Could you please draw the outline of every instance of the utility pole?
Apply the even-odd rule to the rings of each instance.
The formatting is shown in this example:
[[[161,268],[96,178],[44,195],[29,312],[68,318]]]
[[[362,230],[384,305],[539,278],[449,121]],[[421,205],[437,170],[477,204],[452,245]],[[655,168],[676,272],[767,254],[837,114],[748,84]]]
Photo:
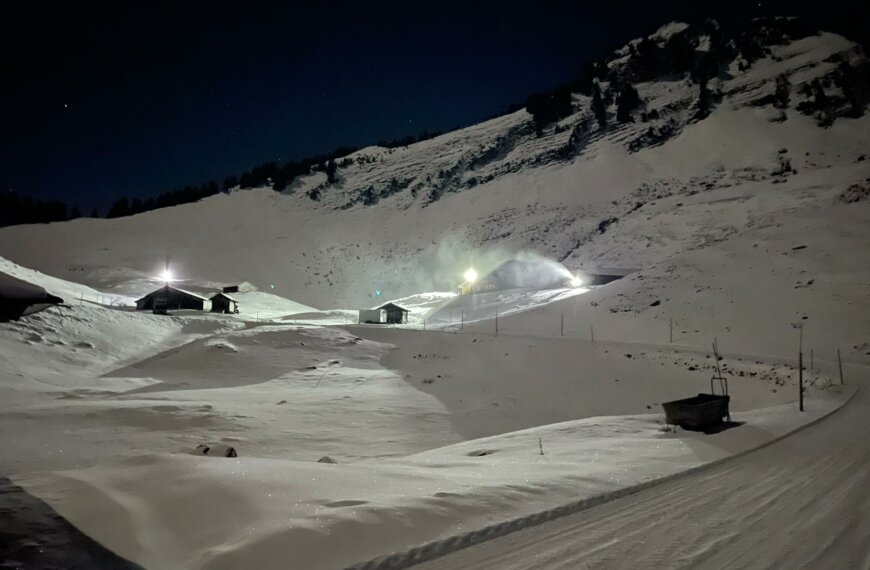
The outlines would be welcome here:
[[[802,349],[803,327],[803,322],[799,321],[791,324],[793,328],[799,329],[799,353],[798,357],[799,387],[799,410],[804,412],[804,402],[803,379],[803,364]]]
[[[803,379],[802,351],[799,354],[799,410],[804,412],[804,402]]]

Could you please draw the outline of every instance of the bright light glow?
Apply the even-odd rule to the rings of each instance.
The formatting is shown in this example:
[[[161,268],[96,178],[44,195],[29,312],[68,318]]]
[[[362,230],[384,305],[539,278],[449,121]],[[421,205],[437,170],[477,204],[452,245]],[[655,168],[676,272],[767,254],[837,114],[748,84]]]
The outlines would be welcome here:
[[[584,283],[584,278],[579,275],[573,275],[570,280],[570,285],[573,287],[579,287],[583,285]]]
[[[473,284],[478,278],[478,274],[473,268],[469,268],[463,276],[467,283]]]
[[[160,278],[162,281],[167,282],[167,283],[172,281],[173,280],[173,276],[171,271],[167,268],[161,273]]]

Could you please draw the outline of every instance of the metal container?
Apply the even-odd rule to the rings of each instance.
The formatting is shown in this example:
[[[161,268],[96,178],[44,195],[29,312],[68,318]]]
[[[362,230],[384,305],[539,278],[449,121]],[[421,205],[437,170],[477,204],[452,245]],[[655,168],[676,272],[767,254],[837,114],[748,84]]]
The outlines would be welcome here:
[[[730,418],[729,408],[730,396],[726,395],[702,394],[694,397],[662,403],[667,423],[671,425],[676,425],[689,430],[704,431],[722,425],[724,418]]]

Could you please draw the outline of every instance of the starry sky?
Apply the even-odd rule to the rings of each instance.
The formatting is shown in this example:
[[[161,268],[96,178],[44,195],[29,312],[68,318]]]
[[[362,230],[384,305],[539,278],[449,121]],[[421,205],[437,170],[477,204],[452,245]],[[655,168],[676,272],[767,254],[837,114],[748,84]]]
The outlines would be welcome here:
[[[835,0],[813,6],[792,2],[773,4],[737,1],[720,4],[672,0],[640,2],[531,1],[345,2],[335,0],[305,4],[293,2],[116,2],[112,3],[26,2],[16,8],[2,7],[0,41],[0,188],[104,211],[120,196],[145,197],[181,186],[237,174],[261,162],[320,154],[341,145],[363,146],[379,140],[473,124],[524,100],[530,92],[548,89],[579,76],[584,63],[671,20],[754,13],[795,13],[813,16],[845,33],[866,30],[866,3]]]

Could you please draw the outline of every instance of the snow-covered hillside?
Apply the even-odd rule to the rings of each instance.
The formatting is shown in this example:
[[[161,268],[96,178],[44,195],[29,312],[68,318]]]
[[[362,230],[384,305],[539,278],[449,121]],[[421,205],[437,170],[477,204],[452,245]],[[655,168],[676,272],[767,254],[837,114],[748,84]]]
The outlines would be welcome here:
[[[727,216],[698,220],[697,215],[737,193],[801,206],[816,199],[827,205],[833,195],[868,177],[868,162],[855,163],[866,151],[867,118],[839,117],[830,128],[819,128],[815,119],[796,111],[802,84],[836,73],[835,56],[854,62],[863,58],[859,47],[839,36],[825,33],[770,47],[770,54],[744,71],[734,69],[709,84],[722,97],[707,120],[692,120],[698,87],[687,78],[669,77],[636,84],[647,121],[638,114],[632,123],[616,123],[610,106],[610,125],[605,131],[590,125],[589,97],[575,95],[575,113],[546,128],[538,138],[530,115],[524,110],[400,149],[367,148],[351,155],[331,185],[320,172],[297,180],[289,191],[279,194],[267,189],[232,192],[196,203],[114,220],[84,219],[58,224],[0,229],[0,255],[51,274],[110,289],[112,272],[131,271],[154,276],[168,258],[177,276],[195,282],[253,282],[259,287],[313,306],[368,306],[377,290],[392,298],[429,290],[453,291],[469,263],[485,271],[518,252],[530,250],[563,262],[571,268],[602,266],[651,268],[681,252],[736,235],[757,222],[752,215],[730,220]],[[782,73],[791,81],[791,102],[782,110],[763,102]],[[668,199],[674,216],[647,224],[648,207]],[[667,131],[655,145],[649,135]]]

